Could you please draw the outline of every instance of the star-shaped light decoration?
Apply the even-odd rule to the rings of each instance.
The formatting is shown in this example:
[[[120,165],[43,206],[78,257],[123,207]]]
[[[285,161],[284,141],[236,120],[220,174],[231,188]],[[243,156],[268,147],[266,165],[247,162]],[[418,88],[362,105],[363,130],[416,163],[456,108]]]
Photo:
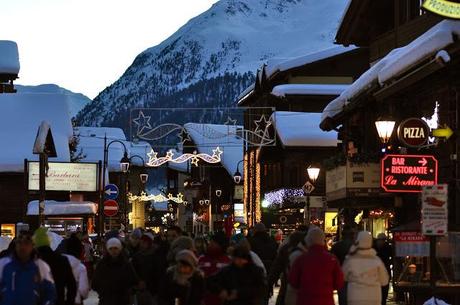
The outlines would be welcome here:
[[[271,121],[267,119],[265,115],[262,115],[259,120],[254,120],[254,122],[256,126],[256,128],[254,132],[257,134],[260,134],[265,135],[267,128],[271,125]]]
[[[227,118],[227,121],[223,124],[226,125],[230,125],[228,126],[232,125],[235,126],[237,124],[237,120],[236,119],[232,119],[229,115]]]
[[[172,160],[174,155],[174,153],[170,150],[166,153],[166,157],[168,160]]]
[[[191,159],[191,164],[197,166],[198,166],[199,158],[197,156],[193,156]]]
[[[179,134],[177,135],[180,139],[182,144],[183,144],[188,141],[192,141],[191,140],[189,133],[188,133],[185,128],[182,128]]]
[[[213,151],[213,155],[212,157],[216,159],[220,160],[221,156],[221,154],[224,152],[220,150],[220,147],[216,147],[216,149],[211,150]]]
[[[151,130],[152,128],[151,124],[150,123],[151,116],[145,116],[143,112],[141,111],[139,111],[139,115],[137,118],[133,119],[134,124],[137,125],[137,135],[139,135],[143,134],[144,130],[144,129]]]
[[[149,159],[148,164],[151,164],[155,162],[158,158],[157,155],[159,154],[152,149],[148,154],[147,152],[147,155]]]

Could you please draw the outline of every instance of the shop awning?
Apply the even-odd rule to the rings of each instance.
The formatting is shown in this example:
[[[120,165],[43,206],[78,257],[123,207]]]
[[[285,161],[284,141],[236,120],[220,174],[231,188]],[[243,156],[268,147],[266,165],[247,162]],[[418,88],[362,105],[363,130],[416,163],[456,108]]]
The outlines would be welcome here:
[[[53,215],[93,215],[97,213],[97,204],[92,202],[84,201],[85,202],[67,201],[60,201],[46,200],[44,214],[48,216]],[[38,199],[33,201],[29,202],[27,210],[27,216],[34,216],[38,215]]]
[[[352,106],[357,97],[364,93],[373,94],[383,88],[394,86],[395,80],[424,64],[430,59],[434,62],[438,62],[439,69],[446,63],[450,61],[450,56],[444,48],[455,43],[460,35],[460,21],[448,20],[444,20],[439,23],[407,45],[393,50],[364,73],[351,85],[335,99],[325,107],[322,114],[320,127],[324,130],[330,130],[337,126],[331,126],[331,120],[338,116],[348,107]]]

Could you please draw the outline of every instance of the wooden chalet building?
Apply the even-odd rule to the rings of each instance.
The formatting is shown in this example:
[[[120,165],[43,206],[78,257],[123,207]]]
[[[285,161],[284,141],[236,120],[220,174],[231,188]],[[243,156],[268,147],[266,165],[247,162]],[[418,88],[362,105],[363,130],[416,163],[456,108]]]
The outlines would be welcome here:
[[[328,135],[321,135],[319,128],[310,124],[318,120],[318,116],[326,104],[339,95],[368,68],[368,52],[365,48],[345,47],[338,46],[319,52],[292,59],[269,62],[258,71],[255,83],[238,97],[238,106],[244,108],[244,127],[247,132],[248,144],[245,145],[244,157],[245,163],[244,182],[244,202],[249,224],[253,225],[260,221],[274,224],[274,227],[292,228],[301,218],[299,213],[301,205],[297,204],[296,216],[284,218],[282,214],[274,217],[273,213],[265,214],[265,219],[262,218],[261,207],[265,196],[287,189],[300,189],[308,180],[306,168],[312,163],[319,162],[331,155],[337,148],[336,138],[333,144],[321,145],[314,141],[323,137],[328,140]],[[320,176],[313,196],[324,196],[324,172],[320,172]],[[270,135],[267,145],[258,145],[262,134]],[[294,133],[282,134],[287,126]],[[269,121],[267,130],[263,130],[266,125],[261,124]],[[291,136],[298,139],[292,142]],[[284,225],[280,224],[280,217]],[[264,201],[264,205],[270,204]]]
[[[322,130],[338,130],[343,143],[343,150],[328,173],[330,195],[335,197],[334,203],[348,209],[348,217],[344,217],[342,221],[349,222],[356,220],[355,216],[361,214],[361,228],[372,229],[371,217],[383,217],[386,221],[377,229],[392,236],[395,249],[393,267],[393,282],[397,297],[409,304],[422,304],[433,294],[451,304],[460,304],[460,266],[457,262],[460,224],[460,209],[458,204],[460,199],[459,177],[460,167],[458,160],[460,141],[457,134],[459,126],[460,108],[459,94],[460,90],[460,21],[444,20],[420,9],[421,1],[405,0],[396,1],[352,0],[337,33],[336,41],[340,44],[368,47],[370,69],[324,109],[321,125]],[[437,197],[446,208],[435,223],[428,217],[429,195],[421,196],[422,185],[443,184],[438,190],[448,190],[443,197]],[[334,186],[335,177],[341,168],[352,172],[351,167],[373,167],[369,172],[364,168],[357,173],[349,175],[345,184],[341,187]],[[390,129],[384,145],[381,140],[374,124],[378,121],[394,122],[394,130]],[[367,182],[368,194],[354,192],[352,186],[356,183],[351,179],[358,177]],[[426,173],[402,174],[397,170],[410,167],[410,162],[415,162],[414,168],[427,169]],[[425,131],[420,134],[403,134],[409,128]],[[388,160],[399,165],[394,168],[386,166]],[[418,122],[421,126],[407,126],[408,122]],[[436,188],[427,187],[426,194]],[[450,137],[449,128],[455,133]],[[421,214],[422,204],[426,210]]]

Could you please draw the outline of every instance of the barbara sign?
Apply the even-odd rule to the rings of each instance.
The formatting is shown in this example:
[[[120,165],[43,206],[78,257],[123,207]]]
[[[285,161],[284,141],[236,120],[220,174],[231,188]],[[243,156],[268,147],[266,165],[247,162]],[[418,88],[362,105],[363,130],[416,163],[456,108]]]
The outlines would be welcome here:
[[[422,146],[427,143],[430,133],[429,127],[426,122],[421,119],[417,118],[409,118],[401,123],[398,128],[398,137],[404,146],[411,147],[418,147]]]
[[[439,15],[445,17],[455,19],[460,19],[460,3],[452,2],[454,1],[442,0],[425,0],[422,7],[427,10],[431,12]]]
[[[48,162],[49,166],[48,175],[45,180],[46,188],[47,191],[69,191],[92,192],[97,191],[97,181],[98,163],[66,163]],[[28,162],[28,188],[32,191],[39,191],[39,162]]]
[[[421,192],[423,187],[437,184],[438,167],[438,163],[434,156],[428,155],[386,155],[381,161],[381,187],[387,192]]]

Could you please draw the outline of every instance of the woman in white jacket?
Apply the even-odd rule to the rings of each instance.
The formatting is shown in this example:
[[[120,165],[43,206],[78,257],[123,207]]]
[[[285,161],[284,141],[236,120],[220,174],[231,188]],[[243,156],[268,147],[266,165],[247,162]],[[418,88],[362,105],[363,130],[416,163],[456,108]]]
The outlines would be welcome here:
[[[345,279],[348,283],[347,294],[348,305],[381,305],[381,287],[387,285],[389,281],[389,275],[381,259],[376,255],[376,251],[372,247],[373,241],[371,233],[366,231],[361,231],[358,235],[354,245],[351,248],[349,254],[346,258],[342,267]]]

